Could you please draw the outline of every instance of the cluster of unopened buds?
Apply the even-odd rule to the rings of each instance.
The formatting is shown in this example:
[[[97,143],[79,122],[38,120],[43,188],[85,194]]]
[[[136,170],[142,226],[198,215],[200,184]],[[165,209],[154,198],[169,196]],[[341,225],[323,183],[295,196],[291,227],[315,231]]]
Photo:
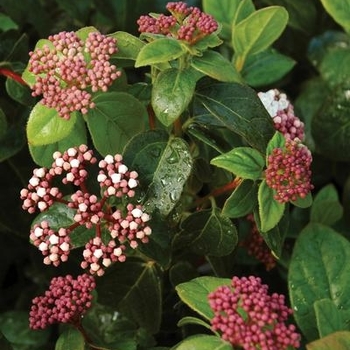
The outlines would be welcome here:
[[[29,72],[35,75],[35,82],[32,87],[32,96],[42,96],[41,103],[47,107],[55,109],[62,118],[69,119],[72,112],[79,111],[83,114],[87,113],[89,109],[94,108],[95,104],[92,100],[92,93],[99,91],[106,91],[116,78],[121,74],[116,67],[109,62],[111,56],[117,52],[116,39],[104,35],[98,32],[90,32],[85,40],[80,39],[78,35],[74,32],[61,32],[57,34],[49,36],[50,43],[44,44],[42,48],[37,48],[31,52],[28,67]]]
[[[162,14],[156,17],[144,15],[139,18],[137,22],[139,26],[139,32],[144,33],[160,34],[172,37],[176,39],[185,41],[190,44],[194,44],[204,37],[214,32],[218,29],[218,24],[211,15],[203,13],[199,8],[191,6],[190,7],[184,2],[169,2],[166,7],[171,14],[169,16]]]
[[[292,310],[285,305],[285,299],[284,295],[274,293],[268,295],[268,286],[262,283],[261,278],[252,276],[239,278],[240,277],[232,277],[231,286],[221,286],[209,294],[209,303],[215,315],[211,321],[212,330],[220,332],[222,338],[230,343],[235,347],[241,348],[245,350],[286,350],[290,348],[298,348],[300,345],[300,336],[296,331],[295,325],[291,324],[286,324],[288,317],[292,314]]]
[[[135,190],[138,184],[136,171],[130,171],[122,161],[122,156],[118,154],[114,156],[108,155],[98,163],[100,169],[96,179],[101,189],[102,197],[90,193],[87,188],[86,183],[89,173],[89,165],[95,164],[97,160],[86,145],[68,149],[65,153],[55,152],[53,156],[54,160],[50,169],[44,168],[35,169],[27,187],[22,190],[20,195],[23,202],[22,208],[33,214],[38,208],[40,212],[46,211],[56,203],[65,204],[72,213],[72,222],[64,227],[57,227],[46,219],[33,225],[30,234],[30,238],[33,243],[44,254],[44,264],[57,266],[67,260],[70,252],[74,248],[70,237],[73,231],[79,227],[84,226],[87,230],[95,227],[95,236],[86,242],[81,267],[88,270],[91,274],[103,275],[105,268],[118,261],[123,262],[126,258],[125,254],[126,244],[135,249],[140,243],[147,243],[152,230],[147,224],[150,218],[140,204],[133,204],[131,200],[135,195]],[[72,184],[79,189],[70,196],[64,196],[58,187],[53,186],[53,182],[59,176],[63,184]]]

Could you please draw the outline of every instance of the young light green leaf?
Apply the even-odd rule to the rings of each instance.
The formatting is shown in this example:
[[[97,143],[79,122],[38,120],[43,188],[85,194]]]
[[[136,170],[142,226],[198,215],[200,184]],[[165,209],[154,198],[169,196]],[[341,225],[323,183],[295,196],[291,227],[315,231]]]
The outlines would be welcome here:
[[[281,148],[283,149],[285,145],[285,138],[281,132],[277,131],[276,131],[273,136],[269,142],[267,146],[266,153],[266,162],[267,164],[267,159],[270,154],[272,153],[275,148]]]
[[[171,38],[160,38],[147,44],[141,48],[137,57],[135,64],[136,68],[144,66],[151,65],[168,62],[178,58],[183,55],[186,51],[184,47],[176,40]]]
[[[243,68],[245,60],[247,56],[256,54],[266,49],[270,46],[277,40],[284,30],[288,22],[288,12],[282,6],[270,6],[254,12],[242,21],[232,27],[232,44],[238,62],[237,66],[238,72]]]
[[[323,338],[319,339],[307,344],[306,347],[307,350],[328,350],[332,349],[343,350],[348,350],[350,347],[350,332],[348,331],[340,331],[331,334]]]
[[[116,264],[108,269],[102,277],[98,279],[97,284],[98,299],[101,304],[115,308],[129,319],[135,322],[152,334],[157,333],[160,326],[162,315],[162,297],[161,274],[160,270],[154,261],[145,261],[139,258],[129,257],[123,264]]]
[[[79,39],[83,40],[84,41],[88,38],[89,34],[95,32],[100,32],[95,27],[91,26],[86,26],[88,27],[83,27],[76,31],[75,33]]]
[[[72,130],[76,121],[77,116],[76,112],[72,113],[69,120],[64,119],[58,115],[58,113],[55,109],[46,107],[39,101],[34,107],[30,113],[27,125],[27,133],[28,143],[34,146],[38,146],[50,144],[57,142],[69,135]]]
[[[333,0],[321,0],[322,4],[326,10],[330,15],[338,24],[342,26],[347,33],[350,33],[349,14],[350,16],[350,1],[348,0],[343,0],[339,1]]]
[[[266,184],[266,180],[263,180],[260,184],[258,192],[259,215],[261,227],[261,231],[264,232],[270,231],[272,229],[278,224],[282,217],[285,209],[285,204],[278,203],[274,198],[274,191]]]
[[[190,69],[180,70],[174,68],[170,68],[160,73],[155,80],[152,91],[152,106],[156,115],[160,122],[166,126],[170,126],[185,110],[192,99],[195,90],[196,80]]]
[[[203,255],[224,256],[229,254],[235,247],[238,241],[238,235],[235,227],[229,218],[221,215],[221,210],[217,208],[213,208],[210,210],[203,210],[190,214],[181,224],[181,231],[175,239],[174,242],[175,247],[188,247],[195,253],[199,255]]]
[[[246,18],[250,15],[255,12],[255,6],[252,0],[241,0],[237,8],[237,10],[233,18],[231,27],[237,24]]]
[[[348,296],[350,292],[350,244],[348,240],[329,227],[319,224],[311,223],[302,230],[299,235],[294,248],[289,269],[288,283],[290,296],[296,322],[308,340],[311,341],[319,338],[319,334],[315,312],[313,305],[317,300],[328,299],[332,301],[337,309],[346,311],[350,310],[350,300]]]
[[[242,80],[239,74],[234,67],[233,64],[216,51],[209,50],[204,52],[202,56],[193,58],[191,64],[192,67],[204,74],[217,80],[225,82],[241,82]]]
[[[223,168],[231,172],[237,176],[244,179],[258,180],[262,175],[262,171],[265,164],[265,160],[259,151],[249,147],[237,147],[232,150],[224,154],[222,154],[212,159],[210,163],[218,167]]]
[[[205,335],[194,335],[187,338],[177,345],[170,350],[191,350],[189,349],[198,350],[232,350],[231,344],[225,341],[221,338],[217,336]]]
[[[194,279],[188,282],[185,282],[178,285],[175,288],[181,300],[188,306],[195,311],[204,318],[209,321],[214,317],[214,313],[209,304],[208,297],[209,293],[213,291],[220,286],[226,285],[230,285],[231,281],[230,279],[207,276],[203,276]]]
[[[252,212],[257,204],[257,199],[258,187],[257,183],[251,180],[243,180],[239,185],[226,200],[222,209],[222,214],[231,218],[238,218],[247,215]]]
[[[72,327],[70,327],[60,335],[57,341],[55,346],[55,350],[65,350],[69,349],[80,350],[84,350],[85,348],[85,341],[83,335],[76,329]]]
[[[103,155],[121,153],[127,142],[135,135],[144,130],[147,113],[146,107],[133,96],[124,92],[108,92],[97,95],[93,100],[95,104],[95,108],[89,110],[86,116],[87,124],[94,144],[97,150]]]

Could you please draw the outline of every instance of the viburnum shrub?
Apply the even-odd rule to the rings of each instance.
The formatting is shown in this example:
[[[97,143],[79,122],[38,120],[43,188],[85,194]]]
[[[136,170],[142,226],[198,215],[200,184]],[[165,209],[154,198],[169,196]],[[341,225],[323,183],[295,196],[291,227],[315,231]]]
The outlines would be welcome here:
[[[168,350],[236,350],[350,349],[350,254],[348,214],[350,206],[349,165],[349,116],[350,0],[311,0],[306,7],[303,0],[230,0],[174,1],[113,0],[72,2],[54,0],[47,2],[24,2],[17,6],[1,1],[0,26],[0,75],[6,77],[0,101],[0,162],[2,179],[0,220],[2,272],[2,289],[0,321],[0,348],[24,350],[73,349]]]

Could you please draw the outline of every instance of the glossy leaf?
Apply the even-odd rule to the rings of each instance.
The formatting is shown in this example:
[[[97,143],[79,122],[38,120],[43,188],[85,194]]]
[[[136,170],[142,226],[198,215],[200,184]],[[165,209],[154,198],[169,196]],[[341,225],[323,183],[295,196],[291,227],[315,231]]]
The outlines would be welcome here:
[[[259,214],[260,221],[261,225],[261,231],[266,232],[274,228],[282,218],[285,208],[285,204],[278,203],[274,198],[275,193],[273,189],[272,189],[266,184],[266,180],[263,180],[259,186],[258,194]]]
[[[235,25],[232,29],[232,45],[236,55],[241,58],[245,58],[248,54],[253,55],[258,53],[266,49],[270,46],[277,40],[284,30],[288,22],[288,13],[282,6],[270,6],[256,11],[242,21]],[[239,72],[243,66],[238,65]]]
[[[329,184],[321,189],[317,194],[314,199],[310,214],[310,222],[316,222],[330,226],[332,225],[342,218],[343,214],[343,208],[339,200],[338,194],[336,189],[333,184]]]
[[[109,92],[101,94],[94,98],[95,108],[89,110],[86,116],[87,124],[95,146],[102,155],[121,153],[127,142],[135,135],[144,130],[147,113],[145,106],[130,94],[123,92]]]
[[[129,166],[137,171],[141,180],[141,186],[147,191],[144,205],[150,213],[157,209],[161,215],[168,215],[179,199],[183,190],[186,181],[192,169],[192,158],[187,143],[182,139],[174,137],[169,138],[168,134],[162,131],[151,131],[137,135],[125,148],[124,157],[125,161]]]
[[[193,57],[191,64],[191,66],[200,72],[219,81],[226,82],[238,82],[243,81],[239,74],[234,67],[233,64],[216,51],[209,50],[204,52],[202,56],[198,57]]]
[[[227,170],[239,177],[245,179],[258,180],[262,175],[262,171],[265,164],[265,160],[263,156],[256,150],[252,148],[246,147],[237,147],[227,153],[222,154],[212,159],[210,163],[214,165]]]
[[[195,335],[187,338],[177,345],[170,350],[191,350],[189,349],[198,350],[232,350],[232,346],[221,338],[217,336],[205,335]]]
[[[224,127],[233,132],[239,135],[251,146],[264,154],[268,142],[275,132],[272,119],[262,104],[255,91],[247,86],[235,83],[214,83],[198,91],[195,96],[195,113],[198,115],[209,114],[208,125],[211,123],[210,118],[213,119],[212,123]]]
[[[199,255],[203,255],[224,256],[229,254],[236,246],[238,239],[237,232],[235,227],[229,218],[221,215],[221,210],[217,208],[214,208],[210,210],[203,210],[190,214],[181,224],[181,231],[175,241],[175,246],[188,247],[195,253]]]
[[[135,63],[135,67],[140,67],[150,65],[154,65],[160,63],[165,63],[175,59],[183,55],[185,51],[183,47],[177,40],[170,38],[160,38],[156,40],[149,43],[142,47],[138,55]]]
[[[345,31],[349,33],[350,31],[350,25],[348,19],[349,19],[350,11],[350,1],[348,0],[337,1],[329,0],[321,0],[322,4],[326,10],[335,21],[344,28]]]
[[[230,279],[207,276],[203,276],[194,279],[188,282],[185,282],[178,285],[175,288],[181,300],[188,306],[200,315],[205,319],[209,321],[214,317],[214,313],[209,304],[208,297],[209,293],[213,291],[220,286],[226,285],[230,285],[231,281]]]
[[[45,106],[39,101],[34,107],[31,112],[29,116],[27,127],[27,133],[28,143],[34,146],[38,146],[50,144],[61,140],[69,134],[74,126],[77,117],[81,117],[75,113],[72,113],[69,120],[64,119],[58,115],[58,113],[55,109],[49,108]]]
[[[160,325],[162,313],[162,302],[161,273],[155,262],[147,261],[137,258],[128,257],[128,259],[123,263],[116,264],[111,268],[106,271],[105,275],[100,278],[97,282],[97,290],[100,303],[107,306],[114,307],[125,316],[134,321],[140,326],[144,328],[152,334],[158,332]]]
[[[239,185],[226,200],[222,209],[222,214],[231,218],[237,218],[245,216],[252,212],[257,204],[258,187],[257,183],[251,180],[243,180]]]
[[[249,86],[256,87],[265,86],[274,83],[283,78],[286,74],[292,70],[296,63],[296,61],[291,58],[280,53],[274,50],[265,50],[255,55],[249,56],[247,60],[241,73],[243,78]]]
[[[84,350],[85,348],[85,342],[83,336],[79,331],[74,328],[70,327],[60,335],[57,341],[55,346],[55,350],[65,350],[69,349],[80,350]]]
[[[343,350],[348,350],[350,347],[350,332],[348,331],[340,331],[329,335],[326,337],[319,339],[307,344],[306,347],[307,350],[328,350],[332,349]]]
[[[299,235],[294,248],[289,270],[288,283],[290,296],[295,318],[299,327],[309,341],[317,339],[319,335],[314,307],[313,306],[315,302],[323,299],[327,299],[331,300],[337,309],[346,311],[350,309],[350,302],[348,296],[350,292],[350,244],[348,240],[329,227],[319,224],[309,224]]]
[[[348,117],[350,110],[350,101],[348,97],[349,85],[350,84],[346,83],[345,84],[336,88],[326,97],[317,113],[312,120],[312,133],[316,146],[316,152],[332,159],[334,161],[350,161],[350,143],[348,142],[350,135],[350,121]]]
[[[156,115],[160,122],[166,126],[170,126],[185,110],[192,99],[196,83],[196,80],[190,69],[180,70],[174,68],[170,68],[160,73],[155,80],[152,91],[152,106]]]
[[[346,330],[350,330],[349,320],[350,314],[350,310],[346,310],[338,309],[331,299],[322,299],[314,302],[314,307],[317,325],[318,331],[321,338],[338,331]]]

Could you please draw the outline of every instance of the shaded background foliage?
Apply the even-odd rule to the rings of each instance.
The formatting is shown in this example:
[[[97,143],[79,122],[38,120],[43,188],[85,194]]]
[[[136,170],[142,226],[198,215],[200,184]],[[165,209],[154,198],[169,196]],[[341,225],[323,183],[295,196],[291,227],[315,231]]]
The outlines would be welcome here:
[[[329,115],[335,114],[334,119],[339,119],[334,109],[334,101],[349,112],[348,103],[338,97],[337,91],[347,89],[349,81],[328,69],[339,62],[337,57],[328,57],[329,63],[322,60],[329,47],[342,43],[349,48],[349,38],[338,33],[342,29],[326,12],[318,0],[309,0],[307,7],[303,0],[255,0],[256,8],[272,5],[285,6],[290,16],[288,26],[273,47],[294,60],[296,64],[291,71],[273,84],[256,84],[255,88],[263,91],[273,87],[283,89],[295,103],[296,113],[305,121],[307,130],[317,130],[307,138],[314,149],[313,180],[317,191],[327,184],[333,184],[340,197],[344,210],[344,216],[331,219],[334,228],[343,233],[348,222],[350,206],[349,155],[348,143],[333,143],[338,134],[328,137]],[[47,281],[54,275],[78,272],[74,252],[71,261],[57,268],[42,268],[42,261],[36,249],[28,243],[28,231],[32,218],[22,210],[18,192],[25,186],[35,164],[30,157],[25,134],[25,127],[33,100],[26,88],[0,75],[0,105],[2,109],[0,119],[0,171],[1,177],[0,200],[0,232],[2,241],[0,247],[0,280],[1,286],[0,313],[16,310],[22,311],[25,320],[32,297],[46,289]],[[15,71],[22,72],[28,62],[28,53],[39,39],[63,30],[68,31],[91,25],[97,28],[103,33],[110,33],[118,30],[138,35],[136,21],[140,15],[155,12],[163,13],[167,0],[120,0],[88,1],[52,0],[46,1],[32,0],[22,1],[0,0],[0,16],[6,15],[6,21],[0,19],[0,68],[10,64]],[[177,320],[169,319],[167,313],[177,299],[174,294],[166,294],[172,287],[170,281],[175,285],[184,279],[180,271],[187,270],[189,276],[195,277],[197,272],[183,262],[170,268],[168,285],[164,286],[164,317],[156,322],[163,322],[162,332],[157,335],[159,342],[169,346],[182,338],[176,326]],[[267,273],[262,266],[251,264],[243,265],[235,264],[235,274],[247,275],[254,272],[264,277],[271,290],[287,293],[285,282],[286,270],[281,263],[278,269]],[[296,208],[291,214],[291,231],[286,242],[286,255],[291,254],[295,236],[311,217],[316,222],[320,222],[325,204],[321,197],[319,207],[313,207],[311,214]],[[231,277],[232,256],[222,257],[210,256],[211,262],[219,276]],[[137,70],[126,68],[129,82],[139,81],[144,74],[144,68]],[[136,334],[138,330],[131,321],[125,320],[126,327]],[[168,261],[166,255],[156,257],[166,266]],[[44,332],[40,336],[55,339],[55,334]],[[144,344],[148,343],[147,335],[137,334]],[[107,293],[119,293],[110,286],[103,289]],[[118,275],[124,267],[117,267],[110,272]],[[201,1],[185,1],[191,5],[201,6]],[[144,267],[139,261],[135,260],[136,270]],[[147,272],[152,276],[154,266],[147,266]],[[249,63],[245,76],[253,80],[257,77],[249,77]],[[29,342],[20,349],[32,349]],[[205,213],[199,214],[211,217],[216,213]],[[131,159],[132,149],[124,157]],[[221,47],[222,52],[229,51],[228,47]],[[198,258],[190,256],[186,259],[190,261]],[[145,318],[143,326],[147,327],[148,320]],[[347,134],[339,136],[345,141]],[[109,296],[101,294],[101,300]],[[349,62],[347,51],[344,58]],[[189,221],[189,230],[194,228]],[[143,247],[146,251],[153,247]],[[332,204],[339,202],[336,198]],[[97,328],[91,323],[91,328]]]

